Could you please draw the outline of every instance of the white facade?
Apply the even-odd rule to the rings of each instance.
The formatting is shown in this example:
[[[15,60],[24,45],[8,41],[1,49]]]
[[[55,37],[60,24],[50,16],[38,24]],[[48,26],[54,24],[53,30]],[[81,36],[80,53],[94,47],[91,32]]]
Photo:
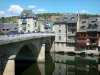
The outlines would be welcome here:
[[[36,20],[35,20],[32,18],[27,18],[26,20],[26,24],[24,24],[22,23],[23,19],[18,19],[18,31],[21,32],[27,33],[30,32],[36,31],[38,29],[38,25],[36,24]]]
[[[20,15],[18,21],[18,28],[19,26],[18,31],[21,33],[27,33],[34,32],[38,31],[38,27],[37,20],[36,16],[33,14],[32,10],[23,10]]]
[[[45,32],[44,25],[42,21],[38,21],[38,24],[37,22],[39,29],[40,32]]]

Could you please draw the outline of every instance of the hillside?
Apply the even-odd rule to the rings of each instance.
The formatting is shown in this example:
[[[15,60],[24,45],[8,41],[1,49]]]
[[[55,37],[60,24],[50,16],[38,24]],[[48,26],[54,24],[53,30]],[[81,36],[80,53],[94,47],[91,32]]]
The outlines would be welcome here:
[[[12,23],[17,24],[18,22],[17,18],[19,17],[17,16],[14,16],[10,17],[1,17],[0,19],[0,23]],[[60,16],[62,14],[60,13],[45,13],[43,14],[36,14],[36,16],[39,20],[40,18],[45,19],[50,18],[52,16]],[[80,14],[80,18],[83,19],[88,19],[90,17],[100,17],[100,15],[96,14],[92,15],[94,14]]]

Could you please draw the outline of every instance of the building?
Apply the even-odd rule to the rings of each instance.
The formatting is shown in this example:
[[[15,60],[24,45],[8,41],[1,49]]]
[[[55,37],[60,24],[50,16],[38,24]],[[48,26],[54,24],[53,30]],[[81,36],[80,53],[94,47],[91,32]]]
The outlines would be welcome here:
[[[38,20],[38,23],[37,23],[39,27],[39,32],[45,32],[44,26],[45,28],[44,21],[45,20]]]
[[[18,32],[18,28],[16,24],[0,24],[0,34],[17,34]]]
[[[77,25],[78,15],[76,14],[64,14],[57,18],[57,21],[54,22],[55,28],[55,50],[56,52],[59,51],[69,52],[71,52],[69,51],[74,52],[75,48],[75,37],[77,30]]]
[[[79,27],[76,34],[76,38],[77,46],[79,48],[76,48],[86,52],[86,54],[98,54],[98,51],[100,51],[99,49],[100,43],[99,37],[100,35],[99,36],[100,30],[100,18],[96,17],[92,17],[88,19],[81,19],[79,22]]]
[[[20,15],[18,21],[18,27],[19,25],[18,30],[20,33],[24,33],[37,32],[38,31],[38,27],[37,20],[36,16],[33,14],[32,10],[23,10]]]

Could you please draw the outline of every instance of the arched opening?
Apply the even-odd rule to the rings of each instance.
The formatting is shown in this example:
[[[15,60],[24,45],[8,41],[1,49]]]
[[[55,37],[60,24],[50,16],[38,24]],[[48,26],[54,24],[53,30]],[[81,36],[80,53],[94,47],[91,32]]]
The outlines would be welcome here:
[[[51,48],[51,44],[49,40],[46,40],[45,43],[45,53],[50,53]]]
[[[50,38],[50,39],[45,41],[45,53],[55,52],[54,51],[54,37]]]
[[[40,75],[41,74],[39,70],[38,66],[36,62],[37,62],[37,55],[38,57],[37,53],[35,53],[37,50],[35,46],[31,44],[27,44],[29,45],[24,45],[21,49],[17,54],[15,60],[15,75],[23,75],[36,74]],[[30,48],[30,46],[31,46],[31,47]],[[35,64],[35,65],[34,66],[34,64]]]
[[[52,38],[50,39],[45,41],[45,75],[52,75],[54,71],[55,67],[55,65],[53,60],[53,56],[55,56],[51,53],[52,51],[51,52],[52,48],[52,47],[54,40],[54,38]]]
[[[16,60],[21,61],[25,61],[25,60],[29,61],[33,61],[34,59],[33,58],[34,56],[31,49],[27,46],[25,44],[25,47],[24,45],[18,53],[15,59]]]

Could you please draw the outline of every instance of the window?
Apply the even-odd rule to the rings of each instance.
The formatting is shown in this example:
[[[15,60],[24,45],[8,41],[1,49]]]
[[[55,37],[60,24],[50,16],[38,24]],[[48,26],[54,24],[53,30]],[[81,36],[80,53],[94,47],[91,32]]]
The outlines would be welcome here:
[[[59,23],[59,27],[61,27],[61,25]]]
[[[8,32],[10,29],[7,29]]]
[[[37,27],[37,24],[35,22],[35,27]]]
[[[28,33],[30,33],[30,30],[28,30]]]
[[[7,29],[2,29],[4,31]]]
[[[61,33],[61,30],[59,30],[59,33]]]
[[[30,27],[30,24],[28,24],[28,27]]]
[[[92,26],[92,29],[96,29],[98,26],[99,25],[95,24]]]
[[[92,21],[92,23],[95,23],[97,21]]]
[[[16,27],[15,29],[17,29]]]
[[[74,20],[75,18],[76,17],[72,17],[71,20]]]
[[[67,17],[66,17],[64,18],[63,19],[63,20],[67,20]]]
[[[63,47],[63,44],[62,45]]]
[[[88,29],[90,29],[92,26],[90,23],[87,28]]]
[[[61,36],[59,36],[59,40],[61,40]]]
[[[96,50],[96,47],[88,47],[88,50]]]
[[[84,29],[85,27],[86,26],[81,26],[80,29]]]
[[[98,19],[95,20],[98,21]]]
[[[86,21],[83,21],[82,24],[86,23]]]

